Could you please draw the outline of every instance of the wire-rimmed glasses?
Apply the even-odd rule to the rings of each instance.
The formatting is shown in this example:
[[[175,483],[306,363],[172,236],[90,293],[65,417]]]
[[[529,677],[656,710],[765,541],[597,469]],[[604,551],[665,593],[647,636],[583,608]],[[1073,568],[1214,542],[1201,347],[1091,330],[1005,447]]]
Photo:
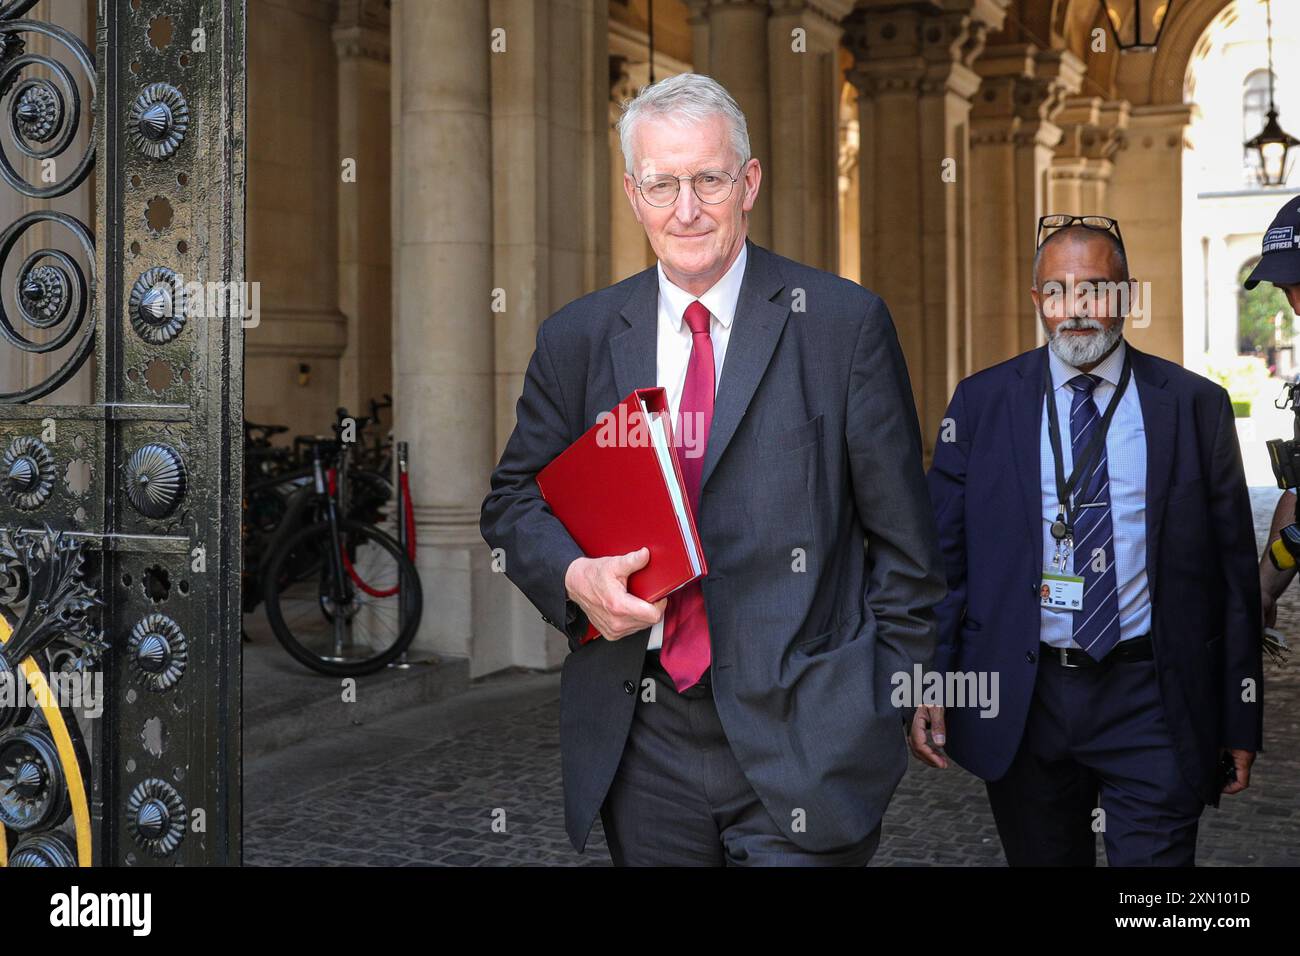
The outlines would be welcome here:
[[[738,179],[726,170],[718,169],[707,169],[690,176],[678,177],[666,174],[648,176],[636,185],[646,202],[655,207],[666,207],[674,204],[680,192],[680,181],[684,179],[690,180],[696,196],[701,202],[714,205],[723,203],[729,198]]]

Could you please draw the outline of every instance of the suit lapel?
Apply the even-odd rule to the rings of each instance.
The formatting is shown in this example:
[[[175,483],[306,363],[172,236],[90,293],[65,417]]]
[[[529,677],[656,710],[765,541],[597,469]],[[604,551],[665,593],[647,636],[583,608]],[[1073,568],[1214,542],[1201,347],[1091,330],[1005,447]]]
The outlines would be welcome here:
[[[633,291],[620,312],[629,327],[610,338],[610,348],[618,394],[615,401],[620,401],[636,389],[652,387],[656,384],[658,303],[658,281],[657,268],[652,267],[641,273]]]
[[[1148,585],[1154,598],[1156,583],[1156,569],[1160,566],[1158,552],[1165,503],[1172,471],[1177,420],[1177,404],[1166,388],[1167,376],[1148,356],[1129,345],[1134,378],[1137,383],[1144,428],[1147,459],[1145,510]]]
[[[768,251],[747,240],[747,260],[717,392],[701,479],[702,489],[737,429],[770,361],[789,314],[789,308],[770,300],[784,288],[784,283]],[[657,385],[658,269],[653,267],[643,272],[620,312],[629,327],[610,338],[610,349],[619,401],[636,389]]]
[[[1034,558],[1032,574],[1037,575],[1043,567],[1042,540],[1041,442],[1042,414],[1044,402],[1043,377],[1047,356],[1044,346],[1026,354],[1015,366],[1020,377],[1015,392],[1011,397],[1011,423],[1014,470],[1020,485],[1021,497],[1031,541],[1030,551]]]
[[[776,268],[771,253],[747,240],[747,261],[717,393],[701,477],[702,490],[736,431],[770,361],[789,314],[789,308],[770,300],[784,288],[784,282]]]

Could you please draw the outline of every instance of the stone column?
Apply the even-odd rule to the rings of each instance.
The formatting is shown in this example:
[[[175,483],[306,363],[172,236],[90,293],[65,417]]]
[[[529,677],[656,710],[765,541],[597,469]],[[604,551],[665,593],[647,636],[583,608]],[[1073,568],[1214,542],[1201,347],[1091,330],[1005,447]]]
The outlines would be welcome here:
[[[971,154],[972,180],[972,325],[970,371],[983,369],[1036,346],[1037,324],[1030,297],[1037,219],[1046,211],[1048,173],[1061,130],[1051,121],[1064,104],[1065,95],[1080,88],[1084,64],[1070,52],[1041,50],[1032,44],[1015,44],[986,48],[975,67],[983,81],[972,110]]]
[[[1079,214],[1113,215],[1107,191],[1121,134],[1128,126],[1130,107],[1128,101],[1108,101],[1098,97],[1077,96],[1068,98],[1056,121],[1062,132],[1062,138],[1055,151],[1049,181],[1049,211]]]
[[[693,71],[702,74],[709,74],[709,29],[708,8],[711,0],[685,0],[688,10],[688,23],[691,28]]]
[[[479,512],[494,462],[492,141],[490,116],[489,21],[487,0],[394,0],[392,5],[393,97],[393,169],[392,210],[394,253],[393,356],[396,436],[409,444],[425,610],[415,648],[468,657],[474,626],[472,577],[487,575],[486,550],[478,530]]]
[[[765,174],[758,201],[750,214],[748,235],[758,244],[771,248],[773,241],[773,215],[770,171],[773,158],[770,119],[771,102],[769,80],[768,35],[769,6],[767,0],[688,0],[695,56],[707,65],[696,64],[696,72],[706,72],[726,88],[745,114],[752,156],[759,158]],[[708,36],[707,57],[700,57],[703,39]]]
[[[839,64],[840,22],[852,9],[852,0],[772,0],[772,13],[768,23],[768,44],[771,85],[771,161],[765,163],[765,190],[772,208],[773,248],[780,254],[831,272],[838,269],[838,171],[837,166],[841,72]]]
[[[338,60],[338,104],[339,156],[355,162],[355,178],[340,177],[338,192],[338,250],[339,308],[347,322],[347,344],[340,360],[338,402],[358,416],[368,413],[368,401],[392,389],[390,174],[391,170],[389,103],[390,99],[390,20],[388,8],[376,0],[341,0],[333,34]]]
[[[1203,237],[1201,264],[1195,271],[1202,273],[1201,308],[1183,310],[1189,322],[1195,322],[1195,329],[1184,329],[1185,366],[1201,369],[1205,367],[1205,354],[1235,356],[1239,346],[1239,295],[1242,288],[1234,281],[1223,281],[1228,277],[1232,277],[1241,264],[1231,255],[1225,234],[1218,233]]]
[[[283,0],[266,0],[248,5],[248,149],[246,254],[249,278],[260,283],[260,325],[245,330],[245,414],[250,420],[286,424],[290,434],[327,432],[339,400],[339,361],[347,344],[347,319],[340,311],[339,253],[335,247],[339,233],[340,161],[336,73],[340,65],[332,34],[336,11],[334,5]]]
[[[499,294],[488,335],[494,330],[494,388],[487,408],[496,410],[488,435],[494,451],[481,477],[485,490],[489,472],[515,425],[515,408],[540,323],[563,304],[609,284],[610,181],[608,7],[604,0],[491,0],[491,27],[504,30],[506,50],[490,55],[491,103],[491,187],[494,287]],[[500,572],[476,578],[471,676],[508,666],[549,667],[559,663],[568,649],[562,634],[543,623],[537,611]],[[484,557],[488,555],[476,528],[481,495],[475,503],[474,535]]]
[[[1184,198],[1183,162],[1184,136],[1194,106],[1179,104],[1133,107],[1127,129],[1121,135],[1107,194],[1109,210],[1120,222],[1134,278],[1151,284],[1140,302],[1146,314],[1129,320],[1125,335],[1138,348],[1182,364],[1183,356],[1182,298],[1183,294],[1182,267],[1183,255],[1182,219]],[[1195,253],[1193,236],[1190,253]]]
[[[610,282],[617,282],[646,268],[655,259],[643,226],[637,222],[630,209],[623,185],[626,167],[616,126],[621,116],[621,104],[634,96],[638,88],[638,75],[644,84],[645,63],[629,64],[627,57],[610,53],[610,97],[608,106],[609,144],[610,222]]]
[[[856,282],[861,281],[861,230],[859,221],[861,201],[859,161],[860,137],[856,88],[846,82],[841,90],[837,165],[839,197],[839,263],[836,270],[839,274]],[[841,62],[848,56],[846,49],[841,56]]]
[[[892,313],[909,367],[910,376],[928,454],[952,391],[968,364],[970,324],[970,271],[969,124],[971,100],[980,83],[972,65],[981,52],[987,31],[1002,26],[1006,0],[954,0],[900,4],[877,0],[864,0],[844,25],[855,63],[849,77],[859,91],[862,283],[883,297]]]

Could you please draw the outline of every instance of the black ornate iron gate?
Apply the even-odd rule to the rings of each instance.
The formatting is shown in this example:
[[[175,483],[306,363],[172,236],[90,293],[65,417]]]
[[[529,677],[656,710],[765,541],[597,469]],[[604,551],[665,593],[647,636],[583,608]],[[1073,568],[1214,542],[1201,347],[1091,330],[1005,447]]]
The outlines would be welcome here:
[[[79,0],[0,0],[0,175],[31,209],[0,232],[0,348],[53,362],[40,381],[19,389],[0,379],[0,796],[0,865],[76,865],[238,863],[240,859],[240,509],[242,466],[242,326],[244,187],[244,0],[98,0],[93,53],[74,33],[38,18],[53,4],[85,4]],[[44,397],[71,380],[94,355],[94,385],[87,404],[43,404]],[[94,190],[93,224],[47,207],[49,199]],[[89,125],[82,155],[70,157],[70,143]],[[39,232],[58,237],[24,254]]]

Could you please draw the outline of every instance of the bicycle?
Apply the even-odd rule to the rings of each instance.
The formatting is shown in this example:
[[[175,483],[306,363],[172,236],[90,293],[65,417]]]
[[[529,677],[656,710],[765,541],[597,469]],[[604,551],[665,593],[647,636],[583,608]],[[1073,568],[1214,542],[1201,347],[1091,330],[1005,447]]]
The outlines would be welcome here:
[[[312,471],[307,448],[321,440],[319,436],[298,436],[291,447],[271,445],[270,436],[287,431],[287,426],[260,424],[245,420],[245,458],[242,537],[243,565],[243,613],[250,613],[261,603],[260,568],[268,543],[281,527],[288,511],[288,501],[293,492],[312,481]],[[348,518],[377,524],[385,522],[385,508],[393,496],[393,485],[383,471],[351,465],[349,455],[343,482],[347,504],[345,511]],[[343,425],[349,419],[345,408],[338,408],[334,430],[341,438]],[[320,513],[294,515],[299,524],[321,520]],[[373,419],[362,418],[355,423],[360,434]]]
[[[259,589],[272,630],[290,655],[311,669],[334,676],[357,676],[376,672],[398,658],[412,642],[423,610],[422,588],[414,562],[415,547],[413,513],[404,460],[399,487],[397,520],[400,542],[372,523],[354,517],[358,505],[350,500],[356,473],[350,468],[351,444],[339,440],[317,439],[304,442],[311,450],[311,482],[295,490],[286,501],[286,512],[264,553]],[[364,509],[373,509],[375,493],[372,483]]]

